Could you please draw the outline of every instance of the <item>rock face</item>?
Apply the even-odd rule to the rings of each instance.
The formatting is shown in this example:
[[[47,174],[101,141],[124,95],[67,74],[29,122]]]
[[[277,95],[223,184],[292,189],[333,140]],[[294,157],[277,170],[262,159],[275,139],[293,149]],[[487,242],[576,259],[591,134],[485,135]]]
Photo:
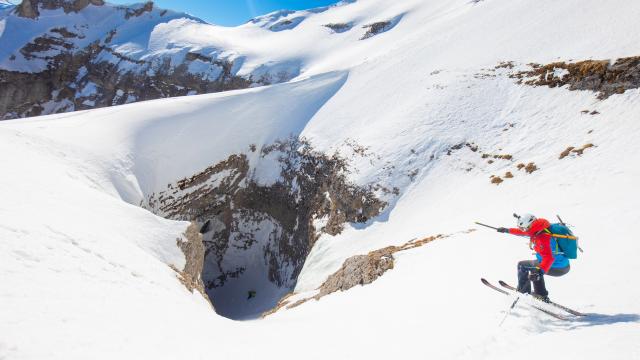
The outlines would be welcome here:
[[[259,161],[268,163],[280,171],[276,180],[265,181],[245,154],[235,154],[193,176],[168,185],[167,190],[149,196],[143,206],[160,215],[174,219],[191,220],[203,225],[205,250],[203,276],[205,288],[219,313],[234,318],[258,315],[274,306],[282,296],[293,288],[308,254],[320,234],[325,233],[334,235],[341,232],[345,222],[365,222],[379,214],[386,204],[377,198],[372,187],[362,187],[349,183],[346,178],[348,163],[338,155],[328,155],[314,151],[308,142],[292,138],[252,151],[259,152]],[[257,291],[258,299],[250,304],[249,310],[241,308],[249,291]]]
[[[388,270],[393,269],[394,263],[393,253],[399,250],[397,247],[389,247],[371,252],[366,255],[358,255],[348,258],[337,272],[331,275],[320,287],[318,297],[322,297],[336,291],[345,291],[357,285],[363,285],[371,283],[381,276]]]
[[[97,6],[105,5],[103,0],[23,0],[21,4],[17,7],[16,11],[19,16],[34,19],[40,15],[39,8],[50,10],[63,9],[65,13],[75,12],[79,12],[90,4]]]
[[[572,63],[558,62],[545,65],[532,64],[532,70],[518,72],[511,75],[527,85],[557,87],[568,85],[568,90],[588,90],[598,92],[598,99],[604,99],[614,94],[624,93],[626,90],[640,88],[640,57],[618,58],[613,64],[608,60],[589,60]]]
[[[52,34],[38,37],[21,49],[21,54],[27,59],[41,59],[48,62],[47,70],[35,73],[0,70],[0,117],[7,119],[125,104],[132,102],[184,95],[216,92],[235,89],[246,88],[253,84],[263,84],[262,80],[255,81],[232,75],[233,62],[213,59],[197,54],[188,53],[179,65],[173,66],[169,59],[156,59],[152,61],[141,61],[121,55],[109,48],[105,37],[104,42],[96,42],[78,51],[74,51],[74,45],[67,40],[81,36],[66,29],[52,29]],[[207,77],[200,73],[192,73],[187,69],[195,62],[206,64],[207,70],[216,73],[216,77]],[[53,56],[39,54],[58,52]],[[131,70],[122,70],[123,65],[127,66]],[[112,59],[116,57],[117,62],[102,59]]]
[[[181,271],[176,269],[180,276],[181,281],[189,291],[197,290],[207,298],[203,283],[201,277],[203,267],[204,251],[203,237],[199,230],[199,226],[194,222],[187,228],[183,238],[177,239],[177,244],[184,254],[185,256],[185,266]]]

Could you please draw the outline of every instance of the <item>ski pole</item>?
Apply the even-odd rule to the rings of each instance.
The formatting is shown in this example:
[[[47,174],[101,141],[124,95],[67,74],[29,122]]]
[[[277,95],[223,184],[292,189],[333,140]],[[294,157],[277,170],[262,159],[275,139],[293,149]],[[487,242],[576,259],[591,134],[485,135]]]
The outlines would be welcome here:
[[[499,228],[491,226],[478,222],[474,222],[475,224],[483,226],[489,228],[496,230]]]
[[[513,310],[518,302],[520,298],[520,296],[517,296],[515,300],[505,314],[505,315],[499,325],[500,328],[502,325]]]

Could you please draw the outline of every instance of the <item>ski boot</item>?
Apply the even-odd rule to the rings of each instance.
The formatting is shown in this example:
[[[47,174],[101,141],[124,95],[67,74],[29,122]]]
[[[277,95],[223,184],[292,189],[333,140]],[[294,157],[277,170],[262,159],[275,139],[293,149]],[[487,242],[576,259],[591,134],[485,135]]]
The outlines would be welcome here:
[[[532,293],[532,296],[536,299],[543,302],[548,303],[550,303],[551,302],[548,296],[546,295],[542,295],[534,293]]]

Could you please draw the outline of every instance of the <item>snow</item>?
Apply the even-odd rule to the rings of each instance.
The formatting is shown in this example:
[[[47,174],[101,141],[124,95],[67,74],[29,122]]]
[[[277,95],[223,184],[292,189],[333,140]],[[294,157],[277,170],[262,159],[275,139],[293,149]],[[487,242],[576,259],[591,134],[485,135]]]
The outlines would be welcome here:
[[[154,28],[167,33],[148,44],[162,52],[162,41],[219,49],[247,56],[240,70],[248,73],[269,62],[298,61],[299,75],[288,83],[238,91],[170,99],[0,123],[0,278],[0,359],[151,358],[337,358],[538,359],[542,350],[566,359],[632,359],[640,357],[640,291],[636,285],[638,243],[634,237],[638,214],[640,90],[633,90],[598,101],[593,93],[517,85],[504,69],[488,71],[503,60],[519,63],[616,58],[637,54],[640,26],[636,18],[640,5],[619,0],[517,1],[406,1],[393,3],[375,0],[354,2],[309,15],[295,29],[273,33],[252,23],[229,29],[180,19]],[[346,153],[355,169],[349,177],[358,184],[379,183],[400,188],[400,196],[391,196],[385,213],[363,225],[349,225],[338,237],[323,235],[314,246],[296,285],[297,296],[309,295],[350,256],[436,234],[452,234],[419,248],[396,254],[396,266],[373,283],[311,301],[260,320],[234,322],[216,315],[199,293],[188,293],[168,265],[182,266],[185,261],[175,242],[189,224],[163,219],[137,207],[144,196],[242,151],[266,184],[276,179],[266,160],[248,150],[291,135],[308,137],[316,149]],[[565,324],[519,305],[499,327],[511,300],[482,286],[479,277],[515,283],[516,261],[533,258],[525,240],[474,226],[474,220],[498,226],[514,226],[512,212],[528,212],[553,220],[557,214],[573,226],[584,250],[565,277],[546,279],[552,299],[591,315]],[[404,14],[395,28],[362,42],[363,25],[391,18]],[[324,23],[354,22],[353,30],[337,35],[327,32]],[[564,148],[594,143],[580,156],[557,159]],[[480,153],[513,155],[514,159],[489,162]],[[496,186],[488,178],[509,171],[515,176]],[[515,166],[534,161],[539,169],[529,175]],[[453,145],[469,142],[479,146],[477,153],[465,146],[446,155]],[[348,142],[367,147],[366,156],[354,155]],[[4,35],[17,32],[10,17]],[[585,109],[599,111],[598,115],[583,115]]]
[[[88,97],[97,93],[97,86],[95,83],[91,82],[87,82],[83,88],[80,92],[76,93],[76,98],[84,97]]]

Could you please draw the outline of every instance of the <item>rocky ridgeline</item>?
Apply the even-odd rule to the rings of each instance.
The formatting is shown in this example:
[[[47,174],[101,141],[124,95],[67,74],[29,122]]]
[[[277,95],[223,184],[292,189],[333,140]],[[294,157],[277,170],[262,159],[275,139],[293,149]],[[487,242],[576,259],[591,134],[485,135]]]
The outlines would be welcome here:
[[[251,289],[253,279],[246,275],[258,267],[273,285],[289,291],[293,288],[308,254],[321,233],[335,235],[340,233],[347,222],[363,223],[379,214],[387,204],[376,196],[374,186],[360,187],[347,181],[348,163],[343,157],[316,152],[306,141],[293,138],[266,146],[259,150],[252,146],[251,152],[259,155],[260,161],[273,161],[280,173],[278,180],[271,184],[260,184],[246,154],[235,154],[193,176],[168,185],[167,190],[149,196],[142,206],[168,218],[195,221],[202,225],[203,239],[205,245],[203,279],[206,290],[216,305],[216,297],[225,296],[225,287],[230,280],[243,281],[243,276],[247,276],[245,287]]]

